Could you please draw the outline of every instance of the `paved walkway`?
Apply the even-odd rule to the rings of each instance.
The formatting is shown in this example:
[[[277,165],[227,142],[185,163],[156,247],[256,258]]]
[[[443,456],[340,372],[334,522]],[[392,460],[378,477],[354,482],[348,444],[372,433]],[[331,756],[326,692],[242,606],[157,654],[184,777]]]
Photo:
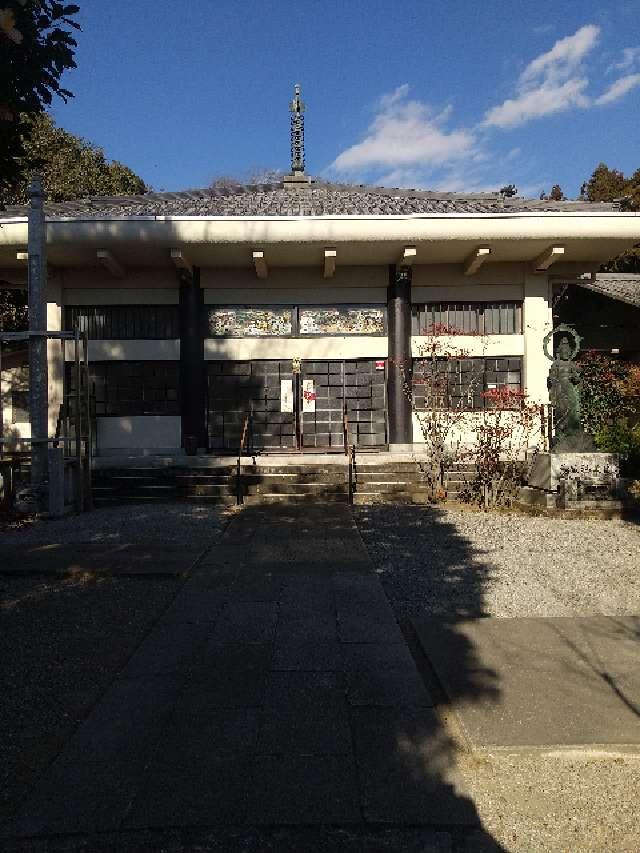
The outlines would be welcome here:
[[[305,507],[248,507],[231,522],[220,542],[202,557],[173,603],[42,778],[8,831],[14,838],[76,833],[129,833],[148,829],[246,826],[261,827],[334,826],[361,832],[373,827],[429,827],[431,847],[418,849],[450,850],[450,833],[439,834],[438,828],[475,827],[479,821],[471,800],[457,794],[449,744],[346,505]]]

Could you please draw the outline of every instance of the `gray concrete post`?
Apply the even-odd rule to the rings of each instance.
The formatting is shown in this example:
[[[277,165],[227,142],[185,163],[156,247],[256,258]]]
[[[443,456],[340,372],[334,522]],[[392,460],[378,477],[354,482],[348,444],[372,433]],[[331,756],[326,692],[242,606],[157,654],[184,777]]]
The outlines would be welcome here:
[[[50,517],[58,518],[64,516],[65,500],[65,485],[64,452],[63,448],[59,447],[49,448],[48,454],[49,468],[48,495],[48,508]]]
[[[29,393],[32,452],[31,465],[31,483],[37,508],[43,511],[46,507],[46,495],[44,487],[48,476],[48,384],[47,339],[43,334],[29,338]],[[30,331],[43,332],[47,331],[45,294],[46,284],[46,229],[44,211],[44,194],[41,178],[34,176],[28,188],[29,203],[28,224],[28,315]]]

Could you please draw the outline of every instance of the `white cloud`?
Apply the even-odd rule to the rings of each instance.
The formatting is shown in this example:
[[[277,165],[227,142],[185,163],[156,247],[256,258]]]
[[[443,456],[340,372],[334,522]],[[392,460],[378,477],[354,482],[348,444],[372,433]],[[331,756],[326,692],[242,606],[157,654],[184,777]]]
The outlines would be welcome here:
[[[522,85],[543,78],[549,81],[567,79],[578,66],[587,54],[594,48],[599,36],[600,30],[598,26],[590,24],[582,27],[574,34],[557,41],[550,50],[533,60],[525,69],[520,78]]]
[[[607,74],[614,71],[627,71],[634,67],[638,63],[640,63],[640,46],[636,47],[628,47],[623,49],[622,54],[622,58],[617,62],[611,64],[607,70]]]
[[[594,49],[601,29],[594,25],[586,25],[571,36],[558,40],[551,49],[532,60],[519,77],[516,88],[516,96],[488,110],[483,121],[483,125],[501,128],[516,127],[536,118],[558,113],[574,107],[586,107],[591,104],[586,92],[589,82],[583,70],[584,59]]]
[[[640,73],[623,76],[615,81],[604,93],[595,100],[595,104],[600,106],[612,103],[621,98],[634,88],[640,86]]]
[[[435,115],[428,105],[418,100],[408,100],[409,86],[405,84],[379,99],[377,114],[362,140],[339,154],[332,165],[333,169],[344,172],[373,167],[384,167],[392,170],[423,166],[438,166],[468,155],[476,141],[473,133],[467,129],[450,130],[446,127],[451,113],[451,107]]]

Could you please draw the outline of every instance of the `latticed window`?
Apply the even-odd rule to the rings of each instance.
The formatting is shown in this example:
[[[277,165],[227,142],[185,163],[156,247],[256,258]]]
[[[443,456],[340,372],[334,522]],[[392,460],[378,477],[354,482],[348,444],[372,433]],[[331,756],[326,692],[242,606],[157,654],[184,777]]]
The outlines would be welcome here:
[[[95,400],[95,416],[108,416],[127,417],[147,415],[180,415],[179,394],[179,363],[175,361],[113,361],[89,363],[91,390]],[[67,385],[70,398],[74,393],[75,371],[72,364],[67,363]]]
[[[87,332],[89,339],[96,340],[123,339],[176,339],[180,337],[179,326],[179,309],[177,305],[115,305],[111,306],[68,306],[65,310],[65,328],[72,332],[77,324],[81,332]]]
[[[475,335],[522,334],[522,302],[432,302],[421,304],[414,304],[412,310],[412,335],[462,334]]]
[[[427,409],[471,411],[495,407],[495,402],[487,392],[497,392],[505,389],[514,394],[514,407],[519,404],[518,392],[522,391],[522,359],[517,357],[491,358],[437,359],[413,359],[412,386],[415,409]]]

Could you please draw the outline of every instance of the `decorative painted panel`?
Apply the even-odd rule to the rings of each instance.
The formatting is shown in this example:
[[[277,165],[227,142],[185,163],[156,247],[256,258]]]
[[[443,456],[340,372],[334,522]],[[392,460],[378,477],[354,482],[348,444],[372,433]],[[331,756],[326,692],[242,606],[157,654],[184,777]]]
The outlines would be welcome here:
[[[349,306],[299,308],[299,335],[385,335],[385,309],[381,307]]]
[[[268,308],[230,307],[225,306],[210,309],[208,319],[208,336],[213,337],[250,337],[289,336],[293,334],[292,309],[273,307]]]

